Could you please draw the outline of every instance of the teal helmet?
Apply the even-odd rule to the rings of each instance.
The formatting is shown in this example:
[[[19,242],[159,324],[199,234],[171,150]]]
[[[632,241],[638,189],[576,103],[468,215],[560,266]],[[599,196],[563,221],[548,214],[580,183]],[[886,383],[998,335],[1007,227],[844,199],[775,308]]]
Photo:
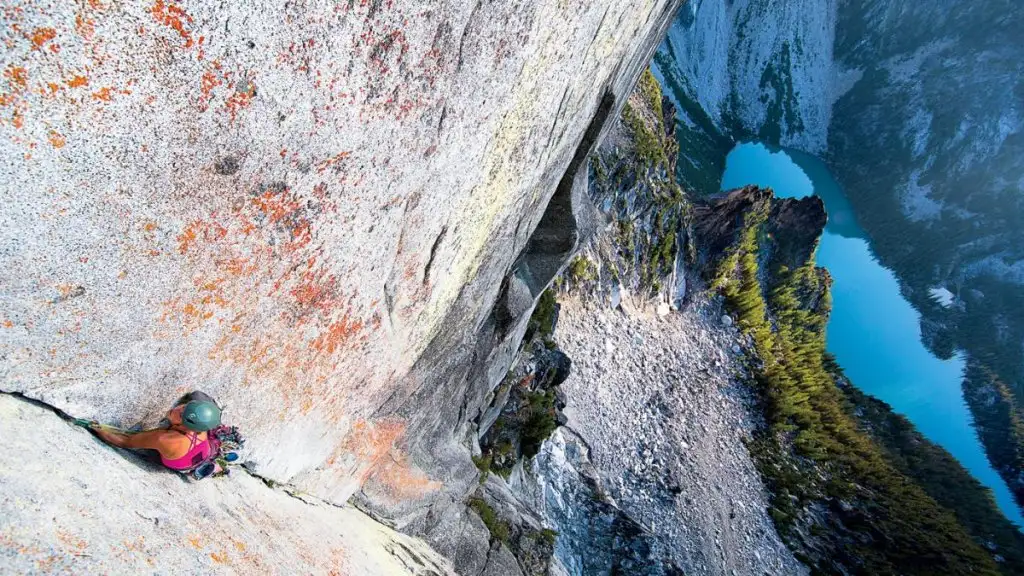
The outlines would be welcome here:
[[[221,421],[221,410],[214,402],[196,400],[187,403],[184,408],[181,415],[183,425],[193,431],[202,432],[210,430],[220,425]]]

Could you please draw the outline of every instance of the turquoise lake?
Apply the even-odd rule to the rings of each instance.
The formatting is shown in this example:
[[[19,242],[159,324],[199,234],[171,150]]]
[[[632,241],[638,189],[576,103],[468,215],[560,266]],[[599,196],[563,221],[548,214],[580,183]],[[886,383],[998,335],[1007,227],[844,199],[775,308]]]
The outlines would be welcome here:
[[[963,360],[959,357],[941,361],[922,345],[918,311],[902,297],[896,277],[875,258],[866,235],[859,227],[844,194],[824,163],[812,156],[794,151],[771,149],[755,142],[737,145],[727,158],[721,189],[728,190],[751,184],[772,188],[778,197],[802,197],[814,194],[822,199],[828,213],[828,222],[817,253],[817,264],[827,268],[833,276],[833,309],[827,328],[827,348],[836,358],[853,384],[865,392],[888,403],[895,411],[908,417],[921,433],[947,450],[984,485],[990,488],[1000,509],[1019,526],[1024,526],[1024,520],[1007,486],[989,463],[972,424],[972,418],[962,396]]]

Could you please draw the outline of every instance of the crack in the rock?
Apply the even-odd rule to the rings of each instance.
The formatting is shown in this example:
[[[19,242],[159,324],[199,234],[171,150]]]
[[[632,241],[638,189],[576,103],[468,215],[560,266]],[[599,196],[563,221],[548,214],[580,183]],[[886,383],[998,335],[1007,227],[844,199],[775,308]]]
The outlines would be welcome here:
[[[444,225],[432,245],[430,252],[429,257],[424,269],[423,279],[422,282],[425,286],[429,284],[431,270],[438,250],[448,231],[448,226]]]
[[[473,20],[482,5],[482,0],[479,0],[474,7],[470,14],[465,27],[461,36],[457,56],[457,60],[456,73],[461,70],[464,60],[463,54],[464,44],[471,28]]]
[[[585,50],[584,51],[584,55],[582,61],[584,63],[586,62],[593,44],[595,43],[602,29],[611,7],[609,5],[605,10],[594,33]]]
[[[290,485],[262,475],[252,470],[247,462],[238,467],[237,469],[248,475],[259,480],[270,489],[280,491],[309,505],[315,505],[296,495],[302,492]],[[21,392],[0,390],[0,394],[8,396],[36,407],[41,408],[54,414],[69,423],[75,421],[76,417],[53,405],[41,400],[28,396]],[[306,495],[318,502],[339,508],[344,508],[344,506],[310,495]]]

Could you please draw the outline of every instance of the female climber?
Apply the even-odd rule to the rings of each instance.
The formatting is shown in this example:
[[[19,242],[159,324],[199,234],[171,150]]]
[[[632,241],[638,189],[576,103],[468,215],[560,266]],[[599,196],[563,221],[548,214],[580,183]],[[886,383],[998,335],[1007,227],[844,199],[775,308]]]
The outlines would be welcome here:
[[[215,444],[208,436],[208,432],[221,425],[221,410],[211,397],[199,391],[185,395],[166,415],[166,427],[138,432],[131,432],[114,429],[91,421],[81,420],[75,422],[88,428],[104,441],[116,447],[134,449],[150,449],[158,452],[163,465],[173,470],[186,473],[198,468],[206,468],[201,464],[210,463],[212,457],[217,457]],[[198,477],[205,477],[214,471],[211,465],[210,470]]]

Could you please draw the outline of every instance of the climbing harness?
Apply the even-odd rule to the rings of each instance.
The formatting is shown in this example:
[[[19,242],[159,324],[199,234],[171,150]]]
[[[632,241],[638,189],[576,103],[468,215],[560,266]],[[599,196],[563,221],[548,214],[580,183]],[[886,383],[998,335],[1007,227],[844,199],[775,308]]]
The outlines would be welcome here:
[[[220,425],[207,432],[207,440],[211,447],[210,455],[203,461],[198,464],[188,472],[191,478],[195,480],[201,480],[208,477],[216,477],[230,474],[230,466],[240,464],[240,457],[238,452],[244,444],[245,440],[235,426]]]

